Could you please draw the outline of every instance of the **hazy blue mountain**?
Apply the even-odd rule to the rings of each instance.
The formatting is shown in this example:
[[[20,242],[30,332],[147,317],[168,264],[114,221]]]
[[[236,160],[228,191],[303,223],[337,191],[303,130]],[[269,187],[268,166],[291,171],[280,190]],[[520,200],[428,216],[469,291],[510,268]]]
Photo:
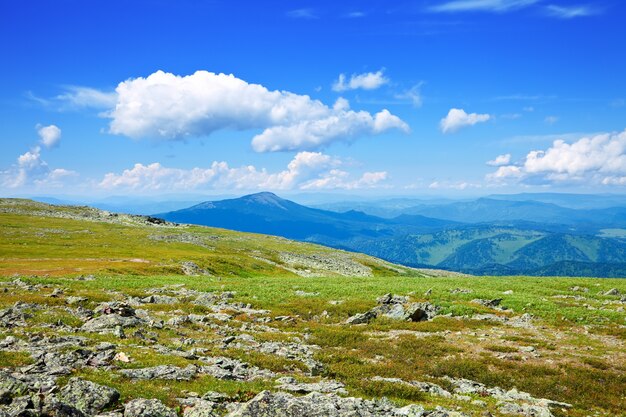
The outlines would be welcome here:
[[[599,209],[617,207],[626,207],[626,195],[612,194],[579,194],[557,193],[521,193],[519,194],[505,194],[499,195],[497,194],[488,196],[488,198],[493,199],[512,201],[530,201],[554,204],[565,208],[578,209]]]
[[[353,210],[341,213],[304,206],[268,193],[258,193],[239,198],[201,203],[185,209],[155,215],[171,221],[206,225],[250,232],[272,234],[364,253],[409,266],[441,268],[477,274],[512,275],[516,274],[559,275],[575,275],[575,265],[585,266],[579,275],[620,276],[622,265],[626,265],[626,232],[625,209],[620,207],[586,210],[565,208],[549,203],[526,201],[509,201],[484,198],[478,200],[419,207],[422,214],[405,214],[392,218],[384,218]]]
[[[538,223],[569,225],[585,228],[615,227],[619,228],[626,227],[626,207],[615,207],[596,209],[573,209],[559,206],[555,204],[533,201],[512,201],[487,198],[481,198],[476,200],[467,202],[459,202],[442,205],[420,205],[402,210],[407,214],[416,214],[448,220],[469,223],[513,221],[526,221]]]
[[[272,193],[265,192],[245,196],[240,198],[200,203],[189,208],[155,215],[171,221],[199,224],[252,232],[272,234],[300,240],[325,241],[342,242],[358,236],[370,238],[377,238],[396,235],[405,225],[352,210],[344,213],[333,212],[307,207],[279,197]],[[415,232],[439,228],[454,224],[454,222],[423,218],[423,226],[415,218],[410,229]]]

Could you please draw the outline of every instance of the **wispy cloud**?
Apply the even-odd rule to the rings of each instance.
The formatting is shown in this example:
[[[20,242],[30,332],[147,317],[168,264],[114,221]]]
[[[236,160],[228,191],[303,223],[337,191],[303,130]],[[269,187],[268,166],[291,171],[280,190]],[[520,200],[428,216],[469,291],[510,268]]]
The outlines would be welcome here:
[[[547,14],[551,16],[563,19],[573,19],[571,18],[590,16],[594,15],[599,14],[599,10],[595,8],[586,5],[568,6],[551,5],[547,5],[546,10]]]
[[[560,119],[556,116],[547,116],[544,120],[545,123],[551,125],[555,124]]]
[[[421,91],[421,88],[423,84],[422,81],[411,88],[395,95],[395,98],[401,100],[407,100],[411,102],[415,107],[421,107],[423,102]]]
[[[509,95],[497,96],[492,98],[491,100],[496,101],[529,101],[550,100],[558,98],[554,95],[530,94],[511,94]]]
[[[464,12],[481,11],[501,13],[521,9],[530,6],[539,2],[539,0],[453,0],[429,7],[428,10],[432,12],[447,13]]]
[[[347,13],[343,16],[346,18],[362,18],[367,16],[368,15],[364,12],[360,11],[353,11],[348,13]]]
[[[447,116],[440,120],[440,128],[443,133],[453,133],[464,127],[471,126],[488,121],[492,118],[490,114],[467,113],[462,109],[451,108]]]
[[[288,11],[286,15],[291,18],[302,19],[318,19],[319,15],[314,9],[310,8],[299,8],[301,9],[296,9]]]
[[[340,74],[337,81],[333,84],[332,89],[335,91],[340,92],[359,89],[370,90],[376,89],[390,82],[388,78],[384,76],[384,70],[382,69],[376,72],[371,72],[359,74],[352,74],[349,80],[344,73]]]

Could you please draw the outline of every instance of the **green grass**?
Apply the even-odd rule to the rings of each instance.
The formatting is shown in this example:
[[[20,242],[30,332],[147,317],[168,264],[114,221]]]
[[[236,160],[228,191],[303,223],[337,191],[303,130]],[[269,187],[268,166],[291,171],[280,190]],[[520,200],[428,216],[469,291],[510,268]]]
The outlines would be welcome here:
[[[613,287],[626,294],[626,280],[581,278],[492,277],[429,277],[405,269],[398,274],[373,258],[355,254],[348,256],[371,267],[375,276],[357,278],[330,276],[303,278],[276,264],[259,261],[258,257],[278,262],[280,252],[336,254],[335,250],[273,237],[200,227],[164,228],[143,225],[129,217],[122,224],[61,218],[58,213],[85,214],[78,208],[62,208],[50,215],[48,206],[0,199],[0,277],[9,282],[17,273],[22,281],[48,286],[33,292],[0,283],[0,309],[22,302],[46,305],[46,310],[32,309],[27,328],[0,329],[0,338],[10,335],[25,339],[31,335],[55,335],[52,325],[60,322],[68,326],[67,334],[87,337],[87,349],[103,341],[112,342],[132,359],[130,363],[115,363],[120,368],[134,368],[168,364],[182,367],[200,362],[173,355],[159,354],[149,348],[156,342],[135,337],[135,329],[126,329],[127,338],[120,340],[111,335],[87,334],[77,329],[83,322],[66,310],[65,295],[89,297],[84,307],[93,308],[100,302],[121,298],[120,293],[143,298],[151,288],[182,284],[188,289],[214,292],[235,291],[235,302],[250,303],[254,308],[269,310],[270,320],[256,332],[245,328],[257,324],[258,316],[239,315],[220,331],[190,323],[176,328],[140,329],[159,344],[171,348],[204,348],[208,355],[226,355],[278,373],[305,379],[305,366],[300,360],[235,348],[222,349],[220,340],[227,335],[250,334],[259,342],[291,342],[296,338],[321,347],[314,357],[325,366],[324,376],[344,383],[350,395],[371,398],[385,396],[398,404],[416,402],[431,406],[459,407],[472,415],[480,412],[464,401],[429,396],[411,386],[371,380],[375,376],[434,382],[450,389],[444,376],[467,378],[507,389],[515,387],[536,396],[573,403],[566,416],[623,416],[626,408],[626,314],[619,309],[618,298],[601,295]],[[274,386],[272,381],[235,382],[199,377],[191,381],[131,381],[115,372],[84,369],[74,374],[119,389],[124,401],[138,397],[158,398],[175,407],[176,399],[189,390],[201,394],[213,389],[243,400]],[[411,301],[427,301],[441,306],[444,316],[422,323],[402,322],[379,318],[365,326],[345,326],[346,318],[376,306],[376,298],[386,293],[410,296]],[[210,310],[192,303],[192,296],[172,305],[145,305],[140,307],[164,320],[183,313],[207,314]],[[492,321],[473,320],[469,317],[480,312],[510,317],[530,313],[536,326],[527,330]],[[0,351],[0,368],[15,368],[32,362],[28,353]],[[193,234],[207,245],[151,240],[150,234]],[[181,276],[180,261],[190,260],[212,272],[212,276]],[[502,298],[507,311],[492,310],[470,301],[476,298]],[[2,213],[8,206],[45,215]],[[522,346],[535,346],[537,357],[518,350]],[[453,288],[471,288],[471,294],[451,294]],[[54,288],[64,288],[63,297],[48,297]],[[569,289],[574,286],[590,288],[588,293],[574,293]],[[584,300],[556,298],[563,295],[584,295]],[[488,400],[488,410],[497,415],[496,401]],[[271,321],[276,316],[293,316],[291,321]],[[294,295],[297,290],[320,295],[301,297]],[[77,280],[76,276],[94,274],[94,280]],[[181,346],[182,339],[195,339],[193,346]],[[555,409],[555,416],[565,415]]]

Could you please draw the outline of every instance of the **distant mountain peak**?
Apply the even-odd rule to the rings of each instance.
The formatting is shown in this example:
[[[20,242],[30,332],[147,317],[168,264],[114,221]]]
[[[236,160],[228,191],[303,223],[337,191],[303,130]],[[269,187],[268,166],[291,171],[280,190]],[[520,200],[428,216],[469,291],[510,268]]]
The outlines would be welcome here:
[[[288,210],[285,205],[288,201],[281,198],[274,193],[265,191],[253,194],[246,195],[240,198],[240,200],[250,203],[265,205],[270,206],[275,206],[284,210]]]

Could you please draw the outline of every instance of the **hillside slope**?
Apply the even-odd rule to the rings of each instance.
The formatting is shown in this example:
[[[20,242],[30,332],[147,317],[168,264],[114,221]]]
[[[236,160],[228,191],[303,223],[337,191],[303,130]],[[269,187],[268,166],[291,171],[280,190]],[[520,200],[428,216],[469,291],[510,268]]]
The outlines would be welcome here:
[[[172,224],[155,218],[111,213],[87,207],[57,206],[17,199],[0,199],[0,274],[7,276],[15,273],[57,276],[67,274],[92,274],[101,272],[123,274],[154,274],[181,273],[223,276],[375,276],[420,275],[417,271],[389,263],[369,256],[332,249],[317,245],[291,241],[280,237],[237,232],[207,227]]]
[[[405,214],[392,218],[382,218],[355,211],[340,213],[306,207],[281,198],[271,193],[258,193],[235,199],[207,202],[182,210],[156,215],[171,221],[200,224],[250,232],[267,233],[364,253],[392,262],[414,267],[438,268],[478,275],[544,275],[549,272],[556,275],[575,275],[613,277],[626,277],[626,240],[619,232],[623,229],[600,229],[599,223],[620,226],[622,209],[582,210],[566,209],[556,205],[537,202],[482,199],[439,206],[423,206],[423,214]],[[456,220],[473,221],[493,220],[477,223],[461,223]],[[585,267],[578,272],[575,266],[584,263]]]

